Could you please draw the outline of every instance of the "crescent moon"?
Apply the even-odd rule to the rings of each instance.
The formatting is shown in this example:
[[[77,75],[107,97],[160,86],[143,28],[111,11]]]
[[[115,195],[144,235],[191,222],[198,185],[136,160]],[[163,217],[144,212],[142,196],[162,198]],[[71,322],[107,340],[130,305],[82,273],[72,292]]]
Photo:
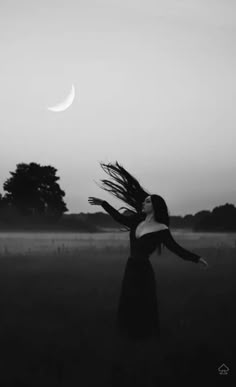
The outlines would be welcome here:
[[[73,84],[70,92],[68,96],[60,103],[52,107],[49,107],[47,108],[49,111],[58,112],[64,111],[70,107],[68,106],[71,106],[74,100],[75,96],[75,88]]]

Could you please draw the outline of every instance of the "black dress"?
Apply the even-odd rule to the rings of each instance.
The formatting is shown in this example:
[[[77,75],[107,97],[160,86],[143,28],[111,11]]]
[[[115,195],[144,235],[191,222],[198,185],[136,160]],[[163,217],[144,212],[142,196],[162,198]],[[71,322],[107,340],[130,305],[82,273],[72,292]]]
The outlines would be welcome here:
[[[145,339],[151,337],[160,337],[160,323],[156,288],[155,275],[149,257],[155,250],[158,242],[162,242],[168,249],[184,259],[198,263],[200,256],[182,248],[173,238],[169,229],[151,232],[147,233],[137,239],[134,232],[141,220],[139,215],[126,216],[120,213],[116,210],[107,202],[103,200],[102,206],[116,221],[130,228],[130,255],[126,263],[119,302],[116,323],[117,334],[130,339]]]

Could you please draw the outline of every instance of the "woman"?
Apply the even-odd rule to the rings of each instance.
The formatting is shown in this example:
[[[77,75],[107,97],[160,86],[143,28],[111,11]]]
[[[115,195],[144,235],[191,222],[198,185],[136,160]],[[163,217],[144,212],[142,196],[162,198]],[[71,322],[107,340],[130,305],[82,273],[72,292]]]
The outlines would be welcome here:
[[[93,197],[89,197],[88,201],[92,205],[100,205],[111,215],[113,219],[123,225],[130,231],[129,235],[130,239],[130,255],[126,264],[122,285],[117,316],[117,333],[123,338],[133,341],[139,341],[144,339],[155,338],[159,339],[161,334],[154,272],[149,259],[150,255],[155,251],[157,247],[160,255],[162,245],[183,259],[208,266],[207,262],[201,257],[181,247],[173,238],[169,229],[169,217],[167,205],[161,196],[154,194],[150,195],[142,188],[138,181],[121,166],[116,161],[116,165],[100,163],[102,167],[115,181],[115,183],[108,180],[102,180],[103,184],[102,188],[111,193],[129,205],[133,210],[129,209],[130,215],[126,215],[122,214],[111,206],[108,202],[98,198]]]
[[[110,187],[105,189],[124,201],[137,211],[132,211],[133,215],[123,215],[112,207],[108,202],[98,198],[93,197],[89,197],[88,201],[92,205],[100,205],[119,223],[126,226],[130,231],[130,256],[127,261],[118,310],[117,328],[119,333],[124,336],[135,339],[149,337],[153,335],[160,335],[160,327],[159,323],[157,301],[155,295],[155,280],[153,271],[148,257],[158,248],[160,256],[161,252],[161,245],[166,246],[169,250],[185,260],[190,261],[208,266],[207,262],[200,256],[185,249],[178,244],[173,238],[169,229],[169,218],[167,205],[162,197],[154,194],[150,195],[143,189],[135,178],[116,162],[115,166],[111,164],[106,165],[101,163],[102,168],[121,185],[116,184],[107,180],[102,180],[104,186]]]

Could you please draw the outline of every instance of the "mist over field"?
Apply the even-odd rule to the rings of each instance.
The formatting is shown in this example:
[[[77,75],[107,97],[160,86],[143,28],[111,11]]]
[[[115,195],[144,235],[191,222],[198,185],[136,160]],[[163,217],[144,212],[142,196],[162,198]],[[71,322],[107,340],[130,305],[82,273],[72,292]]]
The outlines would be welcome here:
[[[108,246],[121,247],[121,248],[129,246],[129,236],[128,232],[111,231],[109,232],[96,232],[98,233],[77,232],[0,232],[0,255],[15,254],[28,255],[37,253],[44,254],[52,253],[57,254],[64,252],[68,254],[79,253],[80,250],[85,248],[94,247],[99,249]],[[205,247],[236,246],[236,232],[229,233],[225,232],[218,233],[214,232],[195,232],[183,230],[174,230],[172,233],[177,242],[188,248],[197,247]]]

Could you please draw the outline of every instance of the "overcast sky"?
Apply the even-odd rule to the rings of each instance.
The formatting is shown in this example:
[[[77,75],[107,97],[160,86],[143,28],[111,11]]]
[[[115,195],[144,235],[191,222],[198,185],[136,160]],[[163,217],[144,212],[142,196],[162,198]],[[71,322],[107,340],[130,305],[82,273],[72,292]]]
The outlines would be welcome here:
[[[3,195],[3,183],[20,162],[36,162],[42,165],[53,165],[58,171],[60,187],[66,191],[65,201],[70,212],[97,212],[102,208],[88,204],[88,196],[95,196],[108,201],[118,209],[123,203],[98,187],[95,182],[108,177],[98,162],[118,162],[130,171],[148,191],[163,196],[167,203],[171,215],[184,215],[206,209],[210,210],[227,202],[236,204],[236,162],[235,155],[236,139],[235,78],[236,58],[236,2],[232,0],[92,0],[26,0],[9,0],[0,2],[0,45],[1,49],[0,94],[1,111],[0,116],[0,191]],[[46,110],[66,98],[73,83],[75,87],[75,101],[66,111],[58,113]]]

